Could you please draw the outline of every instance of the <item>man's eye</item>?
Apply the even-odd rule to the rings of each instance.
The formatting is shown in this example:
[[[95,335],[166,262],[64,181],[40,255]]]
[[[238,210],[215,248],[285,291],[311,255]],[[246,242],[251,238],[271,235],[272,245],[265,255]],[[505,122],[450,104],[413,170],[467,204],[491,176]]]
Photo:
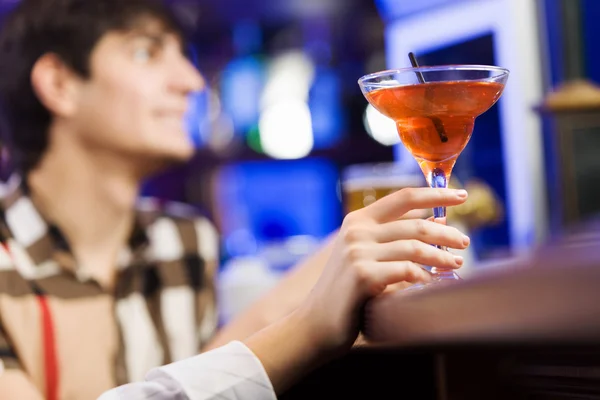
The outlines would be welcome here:
[[[134,60],[139,63],[147,63],[151,61],[155,56],[157,51],[147,47],[139,47],[134,50],[133,55]]]

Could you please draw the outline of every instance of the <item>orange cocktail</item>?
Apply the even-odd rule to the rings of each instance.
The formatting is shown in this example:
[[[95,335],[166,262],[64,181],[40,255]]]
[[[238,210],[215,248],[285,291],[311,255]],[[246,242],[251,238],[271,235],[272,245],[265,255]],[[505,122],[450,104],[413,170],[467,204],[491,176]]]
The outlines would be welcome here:
[[[436,188],[446,188],[454,165],[458,157],[467,144],[472,134],[476,117],[482,114],[498,101],[502,93],[509,74],[508,70],[499,67],[471,65],[454,65],[456,66],[418,67],[386,71],[364,76],[358,82],[367,100],[379,111],[396,122],[398,132],[402,142],[418,162],[430,186]],[[437,280],[458,279],[457,275],[449,271],[437,271],[433,268],[432,272]],[[434,217],[439,218],[446,217],[446,208],[440,207],[434,209]]]
[[[466,146],[472,134],[475,118],[491,107],[501,95],[504,85],[494,82],[449,81],[450,82],[437,82],[377,89],[366,94],[368,101],[382,113],[396,122],[399,135],[403,143],[419,163],[425,175],[429,175],[433,169],[440,168],[449,176],[458,156]],[[441,123],[447,140],[441,137],[436,126]]]

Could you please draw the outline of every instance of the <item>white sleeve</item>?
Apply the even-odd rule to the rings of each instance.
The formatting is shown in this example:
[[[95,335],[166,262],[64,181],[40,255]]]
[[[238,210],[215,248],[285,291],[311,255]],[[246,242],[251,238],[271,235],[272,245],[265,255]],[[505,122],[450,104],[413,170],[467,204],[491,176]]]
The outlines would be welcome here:
[[[209,352],[153,370],[146,376],[146,381],[128,384],[114,389],[103,394],[98,400],[214,400],[276,400],[276,396],[270,381],[262,365],[256,356],[242,342],[232,342],[227,345]]]

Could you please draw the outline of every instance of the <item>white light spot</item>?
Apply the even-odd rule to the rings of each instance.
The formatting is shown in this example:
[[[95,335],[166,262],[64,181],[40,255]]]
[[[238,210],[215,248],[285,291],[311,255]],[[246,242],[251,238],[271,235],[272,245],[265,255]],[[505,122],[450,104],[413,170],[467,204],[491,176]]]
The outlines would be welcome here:
[[[308,105],[304,102],[300,100],[291,100],[284,102],[271,105],[262,113],[259,124],[261,146],[265,153],[274,158],[279,159],[297,159],[307,156],[313,148],[314,140],[313,135],[311,114]]]
[[[386,146],[391,146],[400,143],[400,140],[395,122],[381,113],[371,105],[368,105],[364,114],[363,121],[368,134],[378,142]]]

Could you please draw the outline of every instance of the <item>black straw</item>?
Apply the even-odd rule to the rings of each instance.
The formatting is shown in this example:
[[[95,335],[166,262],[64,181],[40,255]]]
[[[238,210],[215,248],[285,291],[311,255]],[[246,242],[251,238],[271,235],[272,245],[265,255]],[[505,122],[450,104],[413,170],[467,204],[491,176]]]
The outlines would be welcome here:
[[[442,121],[438,118],[434,116],[428,116],[434,125],[437,131],[441,141],[444,143],[448,142],[448,138],[445,131]],[[413,68],[419,68],[418,62],[413,52],[409,52],[408,56],[411,64]],[[426,83],[425,79],[421,71],[417,70],[416,74],[418,81],[422,84]],[[426,96],[427,96],[429,92],[427,89]]]
[[[419,68],[419,65],[417,60],[416,57],[413,52],[409,52],[408,56],[411,64],[413,68]],[[425,83],[425,80],[423,75],[421,71],[416,71],[417,78],[420,84],[421,83]]]

